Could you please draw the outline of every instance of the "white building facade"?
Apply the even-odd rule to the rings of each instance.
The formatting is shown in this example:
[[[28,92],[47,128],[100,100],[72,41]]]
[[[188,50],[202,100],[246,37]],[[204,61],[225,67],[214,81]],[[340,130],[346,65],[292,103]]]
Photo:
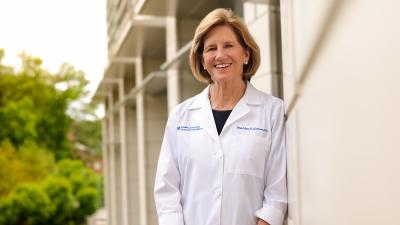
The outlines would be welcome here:
[[[400,124],[400,107],[397,103],[400,93],[397,87],[400,82],[400,26],[398,26],[400,2],[392,0],[383,2],[372,0],[302,0],[132,0],[107,0],[109,62],[92,102],[104,104],[106,113],[103,122],[103,152],[105,175],[105,194],[108,225],[157,225],[153,193],[156,166],[166,121],[171,108],[201,91],[205,86],[194,79],[188,65],[188,54],[195,28],[203,17],[214,8],[231,8],[245,21],[261,49],[262,64],[251,82],[259,89],[283,99],[286,105],[287,124],[289,211],[286,223],[293,225],[368,224],[396,224],[400,198],[400,149],[398,128]]]

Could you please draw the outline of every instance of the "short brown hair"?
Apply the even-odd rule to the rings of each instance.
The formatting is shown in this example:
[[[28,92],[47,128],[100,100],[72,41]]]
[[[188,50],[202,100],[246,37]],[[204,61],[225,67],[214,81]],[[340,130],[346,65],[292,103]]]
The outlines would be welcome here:
[[[250,57],[247,65],[244,66],[243,71],[243,79],[249,81],[256,72],[260,64],[260,51],[257,44],[240,18],[234,14],[232,10],[228,9],[219,8],[212,11],[207,15],[205,16],[196,29],[190,53],[190,67],[196,79],[202,82],[211,83],[211,76],[202,66],[202,57],[204,45],[204,37],[213,27],[220,25],[227,25],[231,27],[235,33],[240,44],[249,51]]]

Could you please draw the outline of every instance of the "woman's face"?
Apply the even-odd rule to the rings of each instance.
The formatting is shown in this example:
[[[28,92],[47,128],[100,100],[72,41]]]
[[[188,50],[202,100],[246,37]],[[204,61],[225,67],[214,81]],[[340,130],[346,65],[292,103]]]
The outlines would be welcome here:
[[[211,78],[214,82],[223,81],[237,81],[242,80],[243,68],[244,63],[247,63],[249,59],[249,51],[243,48],[239,42],[232,28],[228,25],[221,25],[213,28],[206,34],[204,39],[203,60],[203,65],[208,72],[211,76]]]

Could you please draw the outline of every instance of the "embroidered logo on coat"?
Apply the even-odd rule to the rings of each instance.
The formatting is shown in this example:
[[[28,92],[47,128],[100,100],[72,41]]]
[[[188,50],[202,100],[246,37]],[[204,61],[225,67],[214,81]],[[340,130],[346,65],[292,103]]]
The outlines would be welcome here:
[[[202,130],[203,128],[199,126],[177,126],[177,131],[195,131]]]

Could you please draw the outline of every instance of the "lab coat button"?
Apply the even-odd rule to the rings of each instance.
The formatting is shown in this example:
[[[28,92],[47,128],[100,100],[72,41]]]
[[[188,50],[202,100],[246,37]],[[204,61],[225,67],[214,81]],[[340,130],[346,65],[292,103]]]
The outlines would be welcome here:
[[[221,190],[222,189],[218,188],[214,191],[214,198],[216,199],[220,198],[221,194]]]
[[[213,155],[217,158],[221,158],[222,156],[222,152],[220,151],[217,152]]]

